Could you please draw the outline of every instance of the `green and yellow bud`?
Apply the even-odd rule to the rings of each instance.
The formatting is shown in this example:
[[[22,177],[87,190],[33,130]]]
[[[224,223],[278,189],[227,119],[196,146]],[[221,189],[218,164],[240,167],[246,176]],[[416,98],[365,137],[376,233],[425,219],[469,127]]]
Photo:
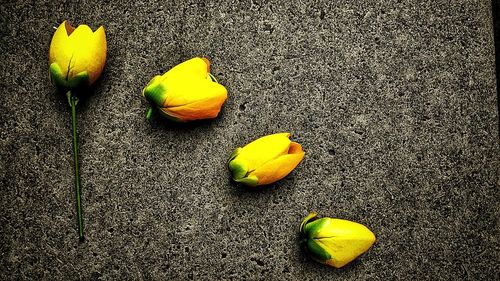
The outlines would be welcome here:
[[[72,90],[85,86],[89,86],[95,82],[101,74],[105,64],[106,59],[107,45],[104,27],[99,27],[94,33],[88,25],[79,25],[76,29],[70,25],[67,21],[64,21],[57,29],[52,38],[49,53],[49,72],[51,80],[59,89]]]
[[[155,108],[164,116],[175,121],[189,121],[203,119],[209,119],[217,117],[227,97],[227,92],[226,88],[218,83],[210,73],[210,64],[208,59],[197,57],[184,62],[174,67],[163,75],[155,76],[144,89],[142,94],[151,104]],[[148,110],[148,119],[150,114]]]
[[[266,185],[277,181],[283,178],[291,172],[303,159],[304,155],[301,145],[290,140],[290,133],[279,133],[262,137],[248,144],[242,148],[237,148],[230,157],[228,166],[234,180],[249,186]]]
[[[374,234],[364,225],[346,220],[329,218],[328,217],[318,218],[316,213],[311,213],[303,220],[300,226],[300,231],[303,239],[302,242],[307,252],[318,262],[338,268],[342,267],[349,263],[368,250],[374,243],[376,239]]]

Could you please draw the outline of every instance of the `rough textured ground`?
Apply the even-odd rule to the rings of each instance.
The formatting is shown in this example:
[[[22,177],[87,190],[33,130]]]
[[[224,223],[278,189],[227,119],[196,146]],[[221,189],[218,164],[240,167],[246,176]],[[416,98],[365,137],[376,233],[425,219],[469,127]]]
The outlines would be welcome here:
[[[12,1],[0,5],[0,89],[0,279],[103,280],[153,279],[238,280],[500,280],[499,179],[500,158],[491,1],[326,1],[311,3],[300,1],[206,1],[208,2],[126,1],[84,1]],[[48,79],[47,53],[54,28],[64,20],[106,27],[109,47],[107,65],[101,79],[78,110],[86,243],[77,242],[72,167],[70,112],[64,97],[56,94]],[[215,121],[177,126],[157,117],[149,124],[144,117],[147,104],[139,94],[150,78],[191,57],[204,55],[212,60],[214,74],[230,93],[222,113]],[[267,188],[249,191],[232,184],[225,163],[232,150],[262,135],[289,130],[306,151],[306,158],[289,177]],[[376,233],[378,241],[367,254],[340,271],[313,262],[299,249],[297,233],[299,222],[312,209],[325,215],[363,222]]]

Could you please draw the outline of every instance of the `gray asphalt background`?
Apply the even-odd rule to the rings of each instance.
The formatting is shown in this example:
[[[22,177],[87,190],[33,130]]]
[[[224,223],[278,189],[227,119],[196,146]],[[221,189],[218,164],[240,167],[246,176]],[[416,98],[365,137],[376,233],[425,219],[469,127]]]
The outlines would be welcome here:
[[[0,280],[190,280],[500,280],[499,184],[500,157],[491,1],[282,1],[178,1],[122,1],[2,1],[0,8],[0,258]],[[71,141],[70,111],[64,96],[57,94],[48,79],[48,48],[54,28],[64,20],[107,28],[108,60],[101,79],[78,108],[82,188],[87,241],[78,243],[76,228]],[[145,120],[146,102],[139,93],[151,78],[196,55],[211,58],[213,73],[227,88],[230,96],[217,120],[184,125],[172,124],[155,116],[150,124]],[[251,191],[232,184],[225,163],[232,150],[265,134],[288,131],[306,150],[305,159],[289,177],[268,187]],[[336,270],[311,261],[298,246],[298,224],[313,209],[323,215],[359,221],[373,230],[379,240],[367,254],[343,269]]]

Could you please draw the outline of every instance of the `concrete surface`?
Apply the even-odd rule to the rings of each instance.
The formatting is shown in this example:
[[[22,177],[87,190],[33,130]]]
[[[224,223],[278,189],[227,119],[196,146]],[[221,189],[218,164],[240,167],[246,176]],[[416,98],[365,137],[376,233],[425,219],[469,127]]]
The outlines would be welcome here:
[[[500,158],[491,1],[326,1],[310,3],[303,1],[210,1],[209,2],[125,1],[15,1],[1,3],[0,96],[0,280],[141,280],[500,280],[499,181]],[[109,50],[106,68],[101,80],[78,109],[84,212],[87,240],[79,244],[76,230],[71,143],[70,112],[64,97],[56,94],[48,79],[47,49],[55,27],[65,19],[107,29]],[[150,78],[189,58],[203,54],[212,60],[214,74],[227,88],[230,96],[218,120],[178,126],[155,117],[150,124],[144,118],[147,104],[139,94]],[[225,162],[233,149],[265,134],[289,130],[306,151],[306,158],[289,177],[267,188],[249,191],[232,184]],[[378,241],[367,254],[341,271],[313,262],[299,249],[297,233],[300,220],[312,209],[324,215],[362,222],[376,233]]]

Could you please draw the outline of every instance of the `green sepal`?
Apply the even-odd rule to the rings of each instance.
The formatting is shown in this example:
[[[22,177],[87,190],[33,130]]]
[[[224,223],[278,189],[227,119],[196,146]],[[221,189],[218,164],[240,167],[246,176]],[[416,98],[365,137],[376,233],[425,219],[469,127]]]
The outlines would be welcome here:
[[[70,107],[74,106],[72,104],[72,99],[74,99],[74,105],[76,106],[78,104],[79,100],[77,96],[72,94],[71,90],[70,92],[69,90],[66,94],[68,103],[69,103]]]
[[[309,252],[313,255],[313,257],[321,261],[325,261],[331,259],[332,257],[330,253],[314,239],[308,239],[307,242],[307,248]]]
[[[236,182],[241,183],[247,186],[254,187],[258,185],[258,178],[255,176],[249,176],[239,179],[235,179]]]
[[[245,162],[242,161],[238,159],[234,159],[229,162],[228,166],[234,180],[237,181],[244,178],[247,175],[248,171],[248,167]]]
[[[89,86],[89,76],[87,71],[83,71],[79,73],[75,76],[70,79],[63,74],[61,69],[58,64],[54,62],[50,65],[49,70],[50,78],[52,82],[57,88],[67,90],[75,90],[79,88]]]
[[[165,108],[157,107],[160,110],[158,110],[161,114],[164,117],[171,121],[176,122],[182,123],[186,121],[173,116],[169,115]]]
[[[248,166],[245,161],[236,158],[243,148],[237,148],[231,155],[228,165],[230,172],[231,170],[233,180],[239,183],[249,186],[258,186],[258,178],[255,176],[248,176]]]
[[[210,73],[208,73],[209,77],[210,78],[212,82],[218,83],[217,78],[216,80],[215,76]]]
[[[67,82],[64,77],[62,72],[58,64],[56,63],[52,63],[49,68],[49,75],[52,83],[58,88],[66,88],[67,86]]]
[[[305,217],[307,218],[304,218],[300,225],[300,232],[304,234],[305,234],[304,227],[310,220],[316,217],[317,217],[317,213],[315,212],[311,212],[310,214]]]
[[[238,148],[234,150],[232,154],[231,154],[229,158],[228,163],[238,156],[242,149],[243,148],[239,147]]]
[[[87,71],[84,71],[79,73],[75,76],[72,79],[68,80],[68,88],[73,89],[82,88],[80,87],[85,87],[89,86],[89,76]]]
[[[164,86],[162,84],[158,83],[152,83],[146,87],[143,91],[143,96],[151,103],[159,107],[163,106],[164,103],[166,99],[166,90]]]
[[[321,218],[308,223],[304,226],[304,234],[305,234],[310,238],[325,238],[323,237],[317,237],[317,234],[325,227],[325,223],[326,224],[329,222],[330,218]]]

